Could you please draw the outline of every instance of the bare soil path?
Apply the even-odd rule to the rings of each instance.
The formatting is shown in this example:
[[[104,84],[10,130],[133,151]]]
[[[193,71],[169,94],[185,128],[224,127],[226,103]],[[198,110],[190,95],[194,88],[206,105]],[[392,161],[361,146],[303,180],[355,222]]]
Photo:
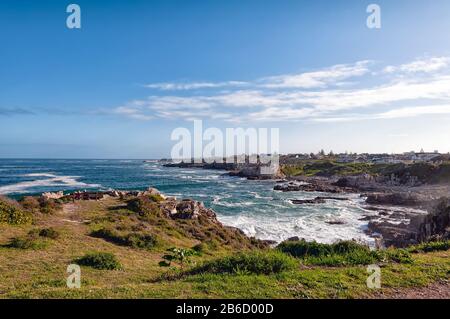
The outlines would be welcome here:
[[[450,281],[448,280],[446,281],[441,281],[425,287],[419,288],[415,287],[411,288],[391,289],[380,294],[375,296],[375,298],[386,299],[450,299]]]

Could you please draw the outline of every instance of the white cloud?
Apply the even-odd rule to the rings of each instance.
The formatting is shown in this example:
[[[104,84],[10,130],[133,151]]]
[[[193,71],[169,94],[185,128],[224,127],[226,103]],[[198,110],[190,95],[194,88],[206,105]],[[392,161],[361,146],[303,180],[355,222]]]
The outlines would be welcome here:
[[[268,77],[260,80],[264,83],[262,87],[273,88],[302,88],[306,89],[317,88],[324,88],[331,84],[336,84],[343,80],[368,74],[370,61],[361,61],[351,65],[346,64],[335,65],[335,66],[317,71],[298,74]]]
[[[380,113],[359,115],[351,115],[340,117],[329,117],[317,118],[313,121],[322,122],[345,122],[365,120],[375,120],[407,118],[414,117],[432,115],[445,115],[450,114],[450,103],[445,105],[431,105],[425,106],[405,107],[392,110]]]
[[[206,118],[237,122],[260,121],[287,121],[310,120],[326,122],[397,118],[431,114],[448,114],[448,108],[444,105],[450,105],[450,71],[444,72],[444,65],[450,59],[442,57],[416,61],[391,68],[388,76],[379,77],[370,68],[374,64],[367,61],[362,61],[351,64],[341,64],[317,71],[299,74],[268,77],[250,82],[233,81],[216,83],[193,83],[182,86],[173,86],[169,83],[164,84],[154,84],[156,89],[159,85],[161,90],[187,90],[200,87],[212,89],[202,94],[191,94],[180,96],[174,94],[166,95],[153,95],[145,99],[132,101],[114,110],[114,114],[121,114],[129,117],[143,120],[156,118],[171,119],[183,119]],[[412,72],[407,78],[402,76],[406,69]],[[383,113],[377,112],[379,107],[389,110]],[[363,111],[367,115],[348,114]],[[227,86],[227,91],[213,90]],[[424,103],[432,106],[416,107]],[[350,77],[353,82],[346,82]],[[245,83],[246,88],[241,87]]]
[[[431,73],[439,71],[446,68],[450,65],[450,57],[432,57],[430,58],[425,58],[419,59],[413,62],[405,64],[398,66],[388,66],[384,68],[384,73],[394,73],[398,72],[411,73],[417,73],[421,72],[426,73]]]
[[[251,82],[243,81],[207,82],[191,82],[185,83],[167,82],[150,84],[144,85],[144,87],[166,91],[169,90],[189,90],[215,88],[232,87],[239,87],[250,86],[256,88],[302,88],[306,89],[327,87],[329,85],[340,85],[342,81],[351,78],[361,76],[369,72],[370,61],[360,61],[353,64],[340,64],[327,68],[316,71],[294,74],[288,74],[261,78]]]
[[[172,83],[168,82],[164,83],[158,83],[143,85],[146,87],[151,89],[166,90],[164,91],[171,90],[184,90],[205,89],[212,88],[229,87],[244,86],[248,84],[247,82],[239,81],[228,81],[226,82],[202,82],[180,83]]]

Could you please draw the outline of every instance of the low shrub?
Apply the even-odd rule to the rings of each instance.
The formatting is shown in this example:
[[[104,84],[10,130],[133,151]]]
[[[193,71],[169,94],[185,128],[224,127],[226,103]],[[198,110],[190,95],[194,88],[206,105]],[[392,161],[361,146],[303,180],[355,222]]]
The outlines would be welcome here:
[[[192,251],[193,250],[199,254],[201,254],[205,252],[207,248],[205,244],[203,243],[199,243],[201,244],[198,244],[192,247]]]
[[[450,249],[450,240],[445,240],[447,241],[439,241],[422,243],[418,245],[409,247],[408,251],[412,253],[428,252],[439,251],[445,251]]]
[[[408,251],[400,249],[392,249],[376,251],[370,249],[369,247],[354,241],[342,241],[331,244],[325,244],[314,242],[308,242],[302,240],[300,241],[287,241],[278,245],[277,249],[284,253],[288,254],[294,257],[303,259],[306,263],[310,264],[328,266],[357,265],[366,265],[378,262],[385,262],[390,261],[400,263],[411,263],[412,259]]]
[[[136,248],[146,249],[150,249],[154,247],[157,243],[157,240],[155,236],[149,234],[137,233],[130,233],[125,236],[127,245]]]
[[[132,211],[138,214],[138,217],[145,220],[151,220],[160,215],[160,210],[158,204],[147,196],[140,196],[132,199],[127,202],[127,208]]]
[[[287,241],[283,242],[276,247],[284,253],[288,253],[294,257],[300,258],[308,256],[318,257],[323,256],[329,255],[333,253],[333,250],[331,245],[314,242],[308,242],[304,240],[299,241]]]
[[[151,194],[147,196],[151,201],[155,202],[159,202],[164,201],[164,198],[159,194]]]
[[[307,264],[323,266],[335,266],[358,265],[367,265],[375,263],[379,261],[379,260],[376,254],[369,252],[370,253],[356,252],[350,252],[352,253],[340,254],[333,254],[316,257],[306,257],[305,261]]]
[[[39,231],[39,236],[52,239],[57,239],[60,235],[60,233],[56,230],[53,228],[44,228]]]
[[[0,197],[0,224],[3,223],[11,225],[16,225],[27,224],[31,223],[32,219],[31,214],[28,212],[23,211],[18,203],[5,197]]]
[[[52,214],[56,212],[57,211],[62,209],[62,206],[60,202],[53,199],[47,199],[41,198],[39,199],[40,207],[40,212],[44,214]]]
[[[157,243],[157,239],[154,235],[137,232],[132,232],[123,234],[111,228],[103,227],[91,233],[91,236],[104,239],[110,242],[120,245],[134,247],[132,248],[150,249],[154,247]]]
[[[412,263],[413,261],[412,257],[409,251],[405,249],[399,249],[391,248],[389,249],[376,251],[374,252],[377,256],[378,260],[386,262],[390,261],[398,263],[409,264],[407,263]]]
[[[30,230],[26,236],[20,237],[13,237],[10,241],[6,246],[10,248],[25,249],[41,249],[46,247],[49,242],[44,239],[57,239],[59,236],[59,232],[52,228],[46,228],[41,230],[35,229]]]
[[[172,247],[172,248],[167,249],[167,254],[163,255],[162,258],[163,260],[159,262],[159,266],[164,267],[168,267],[172,266],[172,262],[173,263],[177,264],[183,269],[185,265],[188,265],[192,263],[191,257],[199,254],[195,250],[180,248]]]
[[[34,229],[29,232],[26,236],[20,237],[16,237],[12,238],[8,244],[6,246],[10,248],[23,249],[41,249],[45,247],[46,247],[47,243],[43,240],[39,238],[39,230]]]
[[[41,249],[46,247],[47,245],[48,244],[44,241],[26,236],[27,237],[18,237],[12,238],[10,242],[6,246],[10,248],[23,249]]]
[[[96,269],[105,270],[118,270],[123,268],[120,263],[117,259],[114,254],[110,253],[100,252],[95,252],[87,254],[82,257],[75,260],[75,263],[79,264],[79,265],[91,267]]]
[[[294,269],[299,263],[292,257],[277,251],[271,251],[257,251],[245,253],[239,253],[235,255],[222,258],[207,262],[190,270],[188,274],[214,273],[215,274],[266,274],[264,275],[272,274]]]
[[[25,210],[32,212],[38,212],[40,209],[40,203],[36,197],[30,196],[25,196],[27,197],[23,197],[20,201],[20,203]]]

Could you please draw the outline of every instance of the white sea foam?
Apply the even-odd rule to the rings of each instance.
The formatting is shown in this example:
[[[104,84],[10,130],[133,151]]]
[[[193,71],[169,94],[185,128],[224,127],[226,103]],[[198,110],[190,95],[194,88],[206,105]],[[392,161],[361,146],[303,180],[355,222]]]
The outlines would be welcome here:
[[[79,176],[58,176],[51,173],[30,173],[23,176],[30,177],[48,177],[44,179],[38,179],[30,181],[25,181],[14,184],[1,186],[0,189],[0,194],[16,194],[27,193],[31,189],[37,187],[60,187],[85,188],[89,188],[102,187],[98,184],[89,184],[82,182],[78,181]]]
[[[330,203],[308,207],[296,205],[296,209],[291,209],[277,210],[271,205],[265,209],[270,211],[270,215],[266,210],[266,213],[254,213],[250,214],[243,212],[237,215],[231,216],[218,215],[219,220],[225,224],[242,229],[247,235],[256,237],[262,239],[272,240],[280,242],[290,237],[297,236],[305,239],[309,241],[316,241],[326,243],[331,243],[340,240],[346,240],[353,239],[373,245],[373,239],[364,233],[367,223],[359,220],[362,210],[352,203],[348,202],[348,207],[341,203],[342,207],[338,207]],[[340,220],[344,224],[329,224],[326,222]]]
[[[28,177],[57,177],[57,176],[51,173],[28,173],[30,174],[25,174],[21,176]]]

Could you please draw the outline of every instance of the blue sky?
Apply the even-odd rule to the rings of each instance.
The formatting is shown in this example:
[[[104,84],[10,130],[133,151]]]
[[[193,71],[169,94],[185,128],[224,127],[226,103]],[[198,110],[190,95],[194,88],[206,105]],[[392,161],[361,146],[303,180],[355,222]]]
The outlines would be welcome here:
[[[450,2],[446,0],[425,1],[413,0],[379,1],[344,0],[328,1],[277,1],[273,0],[181,1],[39,1],[5,0],[0,2],[0,157],[89,158],[144,158],[169,156],[172,145],[169,134],[177,127],[192,128],[192,119],[204,119],[204,127],[280,127],[281,152],[310,152],[322,149],[338,152],[401,152],[416,149],[450,151]],[[66,8],[71,2],[81,6],[82,27],[79,31],[66,28]],[[381,6],[382,29],[368,29],[366,8],[372,2]]]

